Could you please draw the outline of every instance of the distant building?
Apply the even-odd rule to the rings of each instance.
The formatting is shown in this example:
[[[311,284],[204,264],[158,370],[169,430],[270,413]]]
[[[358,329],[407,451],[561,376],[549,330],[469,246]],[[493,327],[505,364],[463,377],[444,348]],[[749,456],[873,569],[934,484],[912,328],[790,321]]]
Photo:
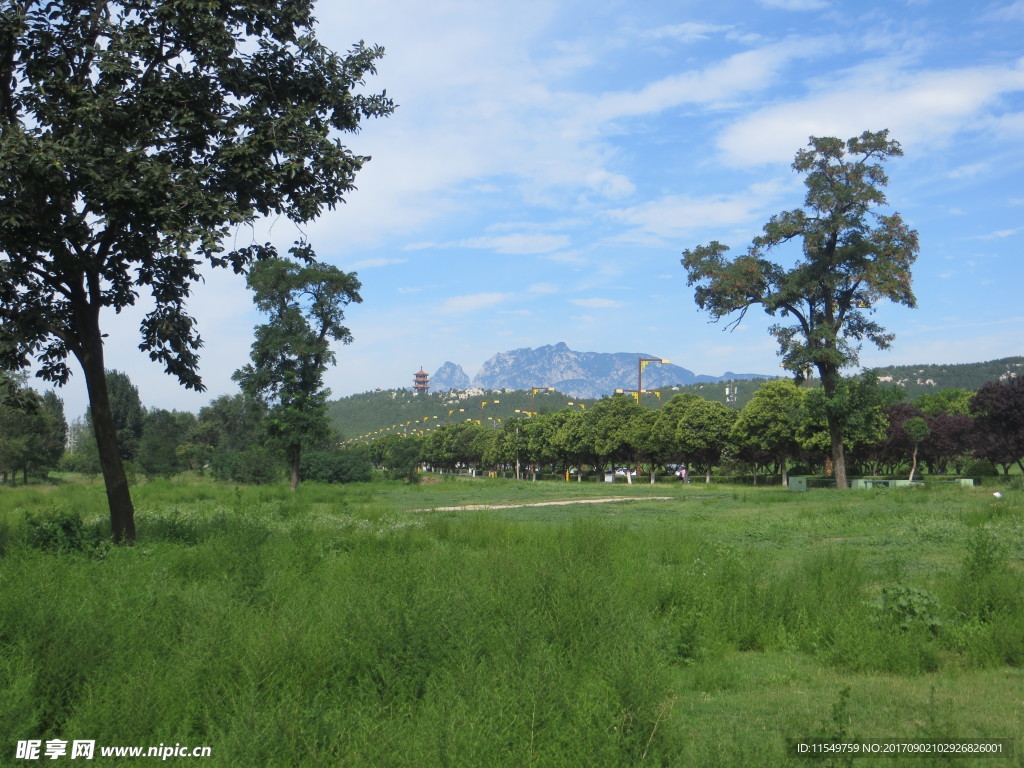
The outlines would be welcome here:
[[[430,389],[429,376],[422,368],[418,372],[414,374],[414,381],[413,388],[416,393],[425,393]]]

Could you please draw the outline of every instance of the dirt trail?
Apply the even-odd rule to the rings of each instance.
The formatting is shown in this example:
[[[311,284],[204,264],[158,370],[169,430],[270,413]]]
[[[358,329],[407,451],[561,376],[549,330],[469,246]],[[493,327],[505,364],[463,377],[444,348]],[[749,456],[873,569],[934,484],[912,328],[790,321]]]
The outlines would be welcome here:
[[[435,507],[411,510],[415,512],[440,511],[462,511],[485,510],[496,510],[533,507],[558,506],[580,504],[598,504],[631,501],[671,500],[675,497],[665,496],[639,497],[619,497],[588,499],[566,500],[521,504],[493,505],[476,505],[441,507]]]

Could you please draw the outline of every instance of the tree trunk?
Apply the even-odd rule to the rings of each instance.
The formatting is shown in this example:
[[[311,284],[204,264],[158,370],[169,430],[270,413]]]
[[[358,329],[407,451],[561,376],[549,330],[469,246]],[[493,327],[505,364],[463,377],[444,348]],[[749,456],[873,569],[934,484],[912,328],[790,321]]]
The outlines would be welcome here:
[[[788,487],[788,460],[784,457],[781,462],[781,467],[782,487]]]
[[[831,452],[833,471],[836,484],[836,488],[840,490],[848,488],[846,472],[845,455],[842,434],[842,429],[838,419],[834,416],[830,415],[827,419],[831,442]]]
[[[834,412],[830,403],[826,417],[831,445],[831,458],[837,490],[848,489],[841,419]],[[838,368],[828,363],[823,364],[819,363],[817,367],[823,391],[829,401],[835,397],[840,378]]]
[[[294,493],[297,489],[299,480],[299,468],[301,452],[301,444],[296,443],[291,445],[289,449],[290,459],[290,490]]]
[[[134,512],[127,479],[119,451],[116,429],[113,421],[106,382],[103,354],[103,344],[99,329],[98,318],[90,314],[92,321],[88,327],[80,328],[81,348],[76,354],[83,368],[85,376],[100,464],[107,494],[113,540],[119,544],[133,544],[136,539]]]
[[[911,470],[909,476],[909,482],[913,482],[917,466],[917,460],[918,448],[915,443],[912,458],[912,465]]]

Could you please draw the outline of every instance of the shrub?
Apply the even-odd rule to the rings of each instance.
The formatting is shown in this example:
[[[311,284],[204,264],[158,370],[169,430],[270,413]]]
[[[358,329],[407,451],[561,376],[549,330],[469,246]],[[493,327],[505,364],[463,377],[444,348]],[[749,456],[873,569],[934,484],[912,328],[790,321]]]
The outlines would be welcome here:
[[[365,451],[350,449],[339,451],[307,451],[301,458],[300,475],[303,480],[326,483],[368,482],[372,475],[372,465]]]
[[[969,477],[993,477],[998,475],[998,471],[993,463],[987,460],[976,460],[967,465],[963,474]]]
[[[109,548],[110,544],[98,530],[86,528],[78,512],[55,508],[40,515],[30,513],[26,514],[27,542],[31,547],[45,551],[61,553],[70,552],[83,552],[89,554],[102,556]]]
[[[226,479],[245,484],[265,484],[275,482],[280,476],[280,463],[276,454],[267,448],[257,446],[241,451],[216,454],[212,463],[213,474],[219,479]]]

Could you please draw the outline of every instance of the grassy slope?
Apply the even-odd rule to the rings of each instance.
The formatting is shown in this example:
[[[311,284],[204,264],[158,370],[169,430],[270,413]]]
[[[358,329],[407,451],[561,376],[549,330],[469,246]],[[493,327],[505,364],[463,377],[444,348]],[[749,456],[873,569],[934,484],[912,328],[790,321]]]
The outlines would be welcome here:
[[[100,745],[178,743],[214,747],[208,765],[608,765],[780,765],[786,738],[835,734],[840,726],[858,739],[1012,737],[1024,751],[1024,574],[1024,494],[1009,489],[1000,501],[983,489],[938,488],[847,493],[689,487],[456,480],[412,487],[382,483],[338,488],[306,486],[294,497],[285,490],[159,482],[137,488],[139,546],[89,555],[44,553],[25,546],[24,517],[60,505],[102,519],[102,493],[84,486],[4,490],[0,496],[0,541],[8,549],[0,564],[0,750],[28,738],[95,738]],[[520,504],[626,494],[642,500],[608,505],[521,507],[492,511],[413,511],[472,504]],[[1022,765],[1020,756],[979,765]],[[974,765],[918,759],[913,765]],[[902,761],[873,760],[855,764],[902,765]],[[832,713],[849,687],[845,712]]]

